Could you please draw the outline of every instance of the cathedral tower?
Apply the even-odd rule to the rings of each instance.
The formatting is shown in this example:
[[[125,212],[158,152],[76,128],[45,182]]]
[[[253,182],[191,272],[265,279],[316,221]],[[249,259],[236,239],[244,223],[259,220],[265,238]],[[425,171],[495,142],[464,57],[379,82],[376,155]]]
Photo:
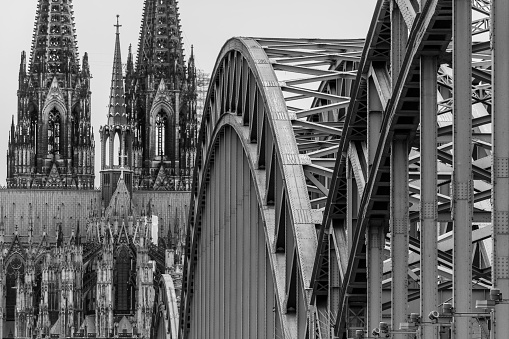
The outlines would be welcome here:
[[[195,156],[195,145],[197,125],[196,118],[196,83],[194,57],[192,53],[187,66],[185,62],[177,0],[145,0],[143,19],[139,42],[137,62],[135,72],[129,65],[126,78],[128,90],[126,97],[128,113],[133,122],[134,132],[133,148],[134,152],[133,167],[135,188],[146,190],[165,190],[169,191],[188,190]]]
[[[73,17],[72,0],[39,0],[36,15],[36,21],[28,70],[26,53],[22,52],[19,76],[17,124],[13,119],[10,130],[7,160],[7,183],[9,188],[56,188],[93,189],[94,181],[94,141],[90,118],[90,72],[86,53],[80,69]]]

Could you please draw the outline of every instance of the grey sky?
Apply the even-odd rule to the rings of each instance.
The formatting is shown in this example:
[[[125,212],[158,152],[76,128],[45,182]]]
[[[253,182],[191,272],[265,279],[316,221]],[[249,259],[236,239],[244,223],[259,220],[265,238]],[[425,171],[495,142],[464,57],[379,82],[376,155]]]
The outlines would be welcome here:
[[[238,0],[180,0],[179,5],[186,55],[190,54],[190,44],[194,45],[197,67],[208,73],[212,71],[218,52],[226,40],[233,36],[335,38],[365,38],[376,0],[317,0],[313,1],[295,0],[258,0],[254,1]],[[120,14],[122,57],[125,63],[130,42],[136,55],[143,4],[143,0],[73,0],[80,58],[88,51],[92,75],[92,121],[96,138],[96,176],[99,169],[99,141],[98,130],[100,125],[105,123],[106,117],[113,57],[115,32],[115,15]],[[37,0],[9,1],[0,13],[0,73],[2,77],[0,84],[0,98],[2,105],[0,116],[0,175],[0,185],[5,186],[8,133],[12,114],[16,119],[19,63],[21,50],[30,51]],[[96,186],[100,182],[96,179]]]

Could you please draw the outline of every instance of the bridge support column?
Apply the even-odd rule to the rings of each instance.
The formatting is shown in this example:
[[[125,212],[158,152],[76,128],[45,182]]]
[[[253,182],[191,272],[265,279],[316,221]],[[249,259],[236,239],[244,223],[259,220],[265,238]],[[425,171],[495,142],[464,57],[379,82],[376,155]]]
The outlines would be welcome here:
[[[408,283],[408,262],[409,240],[408,230],[409,230],[408,202],[409,197],[408,184],[408,141],[406,136],[396,135],[392,143],[391,164],[391,236],[392,283],[391,287],[392,315],[391,313],[392,325],[392,330],[395,331],[399,330],[400,323],[407,322],[407,315],[408,293],[407,287]],[[401,339],[408,338],[406,334],[398,333],[394,333],[392,338],[397,339]]]
[[[453,0],[453,59],[454,75],[453,96],[454,100],[453,107],[453,208],[452,216],[454,225],[453,284],[453,305],[457,315],[453,319],[453,339],[469,339],[472,335],[472,318],[467,316],[460,316],[459,313],[471,312],[472,282],[472,234],[473,183],[471,176],[472,165],[471,142],[472,131],[471,110],[471,73],[471,0]]]
[[[393,331],[399,330],[400,323],[407,322],[408,284],[408,256],[409,242],[408,233],[409,227],[408,204],[409,195],[408,184],[408,141],[406,136],[396,134],[392,143],[391,164],[391,209],[390,213],[391,233],[391,259],[392,263],[391,304],[391,326]],[[408,30],[401,12],[393,0],[391,6],[391,85],[394,90],[397,81],[405,53],[406,45],[408,38]],[[392,339],[406,339],[408,335],[400,333],[394,333]]]
[[[421,254],[420,285],[420,313],[423,318],[427,317],[430,312],[437,309],[437,297],[438,293],[437,280],[437,173],[437,58],[433,56],[422,56],[421,61],[421,68],[420,119],[421,123],[420,134],[420,177],[421,181],[420,194],[421,198],[420,203]],[[439,327],[423,323],[421,331],[421,339],[437,339]]]
[[[382,289],[383,265],[386,229],[385,220],[379,219],[372,219],[369,223],[366,234],[367,244],[366,252],[368,289],[367,304],[367,332],[369,337],[372,330],[378,327],[379,323],[382,319]],[[375,85],[372,78],[368,78],[368,134],[367,138],[368,148],[368,172],[371,168],[380,139],[380,130],[383,118],[382,114],[383,108]]]
[[[382,287],[384,250],[385,240],[385,235],[384,220],[370,220],[366,236],[367,236],[367,253],[366,257],[367,263],[367,276],[368,282],[367,287],[368,291],[367,296],[367,306],[368,310],[367,315],[367,330],[368,336],[371,331],[379,326],[379,323],[382,319]]]
[[[492,52],[492,106],[492,124],[493,128],[492,141],[493,160],[492,167],[492,200],[493,250],[492,273],[493,287],[499,289],[505,299],[509,298],[509,272],[507,267],[509,262],[509,135],[509,98],[507,94],[509,90],[509,65],[506,60],[509,53],[509,45],[506,40],[509,33],[509,3],[505,1],[492,1],[491,6]],[[507,338],[509,331],[509,303],[502,303],[495,306],[492,339]]]

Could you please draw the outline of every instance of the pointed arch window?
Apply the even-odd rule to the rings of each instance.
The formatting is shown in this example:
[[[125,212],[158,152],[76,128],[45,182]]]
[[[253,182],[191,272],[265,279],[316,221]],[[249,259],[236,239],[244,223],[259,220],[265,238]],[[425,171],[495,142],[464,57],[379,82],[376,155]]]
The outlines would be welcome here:
[[[133,289],[131,277],[131,256],[128,249],[124,246],[119,250],[117,255],[116,266],[116,282],[115,286],[116,290],[116,294],[115,299],[116,303],[115,312],[118,314],[129,314],[131,311],[131,301],[132,287]]]
[[[60,114],[55,107],[48,115],[48,152],[51,154],[56,154],[60,153],[60,145],[61,123],[61,119]]]
[[[165,148],[167,129],[168,122],[168,118],[167,114],[163,111],[161,110],[156,117],[156,155],[158,156],[162,156],[166,155]]]
[[[6,282],[5,286],[6,290],[6,321],[14,321],[15,319],[16,298],[17,290],[18,278],[21,284],[24,282],[24,265],[21,259],[16,256],[10,262],[7,267],[6,274]]]

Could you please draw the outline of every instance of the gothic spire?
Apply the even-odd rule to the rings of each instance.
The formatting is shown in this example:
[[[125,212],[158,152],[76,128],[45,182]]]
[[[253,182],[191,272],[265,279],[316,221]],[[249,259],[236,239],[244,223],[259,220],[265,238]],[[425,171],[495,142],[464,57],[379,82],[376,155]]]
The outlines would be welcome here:
[[[175,0],[145,0],[143,19],[140,35],[139,46],[138,45],[137,71],[141,76],[154,74],[154,84],[158,84],[163,77],[170,86],[179,89],[184,76],[184,55],[177,1]]]
[[[116,29],[116,37],[111,84],[110,101],[109,107],[108,122],[109,125],[125,125],[127,122],[125,103],[125,98],[123,78],[120,42],[120,34],[119,30],[121,26],[119,23],[119,15],[117,15],[117,24],[115,25]]]
[[[128,93],[130,92],[134,75],[135,75],[133,58],[132,51],[132,45],[130,44],[129,46],[127,62],[126,66],[125,85],[125,92]]]
[[[37,9],[30,61],[30,72],[34,73],[59,74],[72,73],[76,74],[79,69],[79,59],[77,46],[77,42],[75,38],[75,29],[72,0],[39,0]]]

